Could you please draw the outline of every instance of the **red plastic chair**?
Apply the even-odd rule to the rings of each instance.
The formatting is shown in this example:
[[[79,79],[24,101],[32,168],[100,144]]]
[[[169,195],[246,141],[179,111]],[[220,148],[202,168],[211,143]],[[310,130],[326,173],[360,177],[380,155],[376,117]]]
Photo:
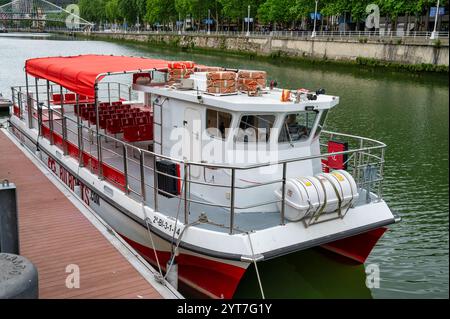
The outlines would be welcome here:
[[[111,134],[115,134],[114,135],[122,132],[123,130],[121,125],[121,121],[118,119],[107,119],[106,122],[106,131]]]
[[[134,126],[128,126],[123,128],[123,140],[127,142],[135,142],[140,140],[139,136],[139,132],[138,127]]]
[[[89,123],[93,124],[94,126],[96,123],[96,118],[97,120],[96,113],[92,111],[90,112],[89,113]]]
[[[111,116],[109,115],[103,114],[105,115],[100,115],[99,124],[101,129],[106,129],[106,124],[107,120],[111,119]]]
[[[65,103],[70,103],[68,104],[75,103],[76,103],[76,95],[72,93],[66,93],[64,96]]]
[[[53,103],[56,104],[60,104],[61,100],[61,94],[53,94],[52,97]]]
[[[139,128],[139,140],[142,141],[149,141],[153,140],[153,126],[150,124],[146,124],[144,125],[140,125]]]
[[[137,117],[136,120],[137,125],[149,124],[149,121],[147,117],[143,116],[139,117]]]
[[[83,108],[81,111],[81,114],[80,114],[83,120],[88,120],[89,118],[89,114],[91,111],[91,110],[87,108]]]
[[[123,118],[121,119],[122,127],[126,128],[124,127],[134,126],[136,125],[135,120],[132,118]]]

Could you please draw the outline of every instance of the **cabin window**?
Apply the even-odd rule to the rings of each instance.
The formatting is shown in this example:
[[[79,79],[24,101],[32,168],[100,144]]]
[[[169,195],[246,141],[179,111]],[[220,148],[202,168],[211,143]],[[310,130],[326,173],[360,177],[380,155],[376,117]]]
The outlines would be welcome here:
[[[207,132],[213,137],[219,138],[223,139],[228,136],[228,134],[232,119],[232,115],[228,113],[223,112],[210,109],[207,109],[206,114]]]
[[[275,115],[243,115],[241,119],[236,139],[238,142],[242,142],[246,143],[251,142],[268,142],[270,137],[270,133],[273,127],[275,120]]]
[[[309,111],[305,111],[307,112],[302,112],[290,114],[287,115],[280,131],[279,142],[288,142],[290,143],[300,141],[304,141],[308,139],[314,126],[317,116],[317,112]]]
[[[318,124],[318,126],[314,135],[314,137],[315,137],[319,136],[323,128],[327,117],[328,111],[329,110],[323,110],[320,117]]]

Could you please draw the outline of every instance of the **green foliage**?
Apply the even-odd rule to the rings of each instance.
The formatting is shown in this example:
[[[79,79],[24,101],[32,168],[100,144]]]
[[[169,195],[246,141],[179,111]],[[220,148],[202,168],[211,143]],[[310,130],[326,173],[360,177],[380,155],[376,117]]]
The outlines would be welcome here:
[[[111,22],[120,21],[123,19],[121,15],[121,13],[119,9],[119,0],[109,0],[105,5],[105,15],[107,20]]]
[[[271,22],[276,22],[287,23],[295,20],[296,16],[293,10],[290,10],[290,7],[293,1],[289,0],[267,0],[258,8],[258,17],[260,21],[264,23]]]
[[[106,12],[105,7],[106,1],[104,0],[80,0],[78,4],[80,8],[80,16],[88,21],[97,23],[101,21],[106,19]]]
[[[198,23],[206,18],[209,10],[213,19],[219,24],[224,19],[239,24],[247,14],[248,6],[251,5],[251,16],[257,18],[260,23],[277,23],[286,24],[307,17],[315,8],[315,0],[79,0],[82,17],[90,21],[97,22],[103,19],[114,21],[121,21],[125,19],[130,24],[135,23],[138,17],[150,23],[172,23],[180,17],[184,19],[188,14]],[[363,21],[367,15],[365,10],[368,4],[375,3],[380,7],[381,14],[395,20],[398,16],[406,14],[412,15],[425,14],[427,8],[437,5],[435,0],[319,0],[317,9],[325,16],[340,15],[345,14],[354,21]],[[448,6],[448,0],[442,0],[440,6]],[[0,4],[6,2],[10,0],[0,0]]]
[[[166,23],[175,21],[176,19],[175,1],[171,0],[147,0],[147,7],[146,5],[147,11],[145,17],[145,21],[153,24],[156,23],[164,24]]]

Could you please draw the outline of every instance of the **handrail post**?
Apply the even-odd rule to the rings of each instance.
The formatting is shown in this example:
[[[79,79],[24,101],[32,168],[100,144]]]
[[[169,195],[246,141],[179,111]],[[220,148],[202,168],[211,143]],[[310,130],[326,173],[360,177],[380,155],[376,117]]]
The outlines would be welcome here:
[[[235,196],[235,168],[232,168],[231,175],[231,190],[230,209],[230,225],[229,234],[231,235],[233,234],[234,222],[234,216]]]
[[[158,186],[157,163],[157,159],[155,153],[153,156],[153,167],[154,179],[153,183],[154,195],[154,211],[156,212],[158,209]]]
[[[184,216],[185,224],[187,225],[189,222],[189,212],[187,196],[188,196],[188,176],[189,176],[188,172],[189,168],[189,164],[188,163],[184,163]]]
[[[364,157],[363,151],[359,151],[358,154],[358,165],[357,176],[357,180],[360,184],[361,182],[361,173],[360,169],[363,161],[363,157]],[[360,139],[360,144],[359,148],[362,149],[363,149],[364,143],[363,139]]]
[[[43,103],[39,103],[38,105],[37,103],[37,108],[38,126],[38,137],[41,137],[42,135],[42,107]],[[29,98],[31,101],[32,103],[32,100],[33,99]]]
[[[14,108],[16,105],[15,91],[14,87],[11,87],[12,98],[13,110],[13,115],[14,113]]]
[[[50,135],[50,145],[54,145],[53,128],[53,114],[50,103],[50,84],[48,79],[47,82],[47,100],[48,112],[48,116]],[[38,94],[36,97],[37,103],[38,101]],[[37,86],[37,80],[36,82],[36,88]]]
[[[119,81],[118,86],[118,99],[120,102],[121,96],[121,85]]]
[[[108,102],[111,103],[111,97],[110,86],[110,82],[107,82],[108,94]]]
[[[28,126],[30,130],[33,126],[32,121],[32,104],[34,103],[28,103],[30,102],[29,95],[29,87],[28,74],[29,73],[25,72],[26,78],[25,76],[26,82],[26,104],[28,108]]]
[[[381,200],[383,195],[382,191],[382,183],[384,179],[384,162],[385,150],[384,146],[381,150],[381,154],[380,171],[380,180],[381,178],[380,182],[379,180],[378,199]]]
[[[98,87],[98,83],[96,83],[95,86],[95,101],[96,121],[96,131],[97,149],[98,169],[98,176],[100,180],[103,180],[103,169],[102,156],[101,139],[99,131],[99,100]]]
[[[142,199],[145,204],[146,201],[146,195],[145,184],[145,180],[144,161],[144,152],[141,150],[139,150],[140,154],[140,174],[141,182],[140,180],[141,186],[141,193]]]
[[[21,99],[21,95],[20,91],[17,91],[17,96],[19,111],[19,116],[22,121],[23,118],[23,104]]]
[[[282,175],[283,173],[282,180],[282,190],[281,209],[281,225],[285,225],[285,197],[286,179],[287,163],[285,162],[283,162]]]
[[[124,172],[124,179],[125,186],[124,184],[126,194],[129,194],[129,187],[128,178],[128,174],[127,151],[127,147],[125,143],[122,144],[123,148],[123,154],[124,168],[123,166]]]
[[[84,151],[83,132],[83,128],[80,122],[80,111],[79,98],[79,94],[76,94],[76,98],[77,118],[77,128],[79,157],[79,167],[84,167],[84,157],[83,155]]]
[[[67,130],[65,114],[64,109],[64,99],[62,98],[63,94],[62,85],[60,88],[61,99],[60,100],[61,112],[60,112],[62,123],[61,122],[62,129],[63,149],[63,154],[66,155],[68,154],[67,139]]]
[[[39,95],[38,80],[40,79],[36,78],[35,79],[35,89],[36,95],[35,100],[36,106],[39,105]],[[28,77],[26,77],[27,83],[28,81]],[[27,90],[27,94],[28,96],[28,88]],[[27,101],[28,101],[28,97],[27,96]],[[30,113],[31,112],[27,113],[30,114]]]
[[[132,99],[132,88],[130,85],[128,89],[129,93],[128,91],[129,95],[129,101],[133,100]]]

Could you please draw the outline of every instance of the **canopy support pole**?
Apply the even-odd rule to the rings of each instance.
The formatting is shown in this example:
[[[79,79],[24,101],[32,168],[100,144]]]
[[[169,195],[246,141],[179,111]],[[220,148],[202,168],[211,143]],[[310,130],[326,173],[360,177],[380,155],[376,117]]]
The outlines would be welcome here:
[[[36,105],[38,120],[38,138],[41,137],[42,137],[42,105],[44,105],[44,103],[40,103],[39,100],[38,90],[37,88],[38,82],[38,78],[35,78],[36,88],[36,97],[34,100],[36,101]],[[33,102],[33,99],[30,97],[31,102]]]
[[[96,83],[95,86],[95,101],[96,121],[96,128],[97,148],[98,168],[98,175],[100,180],[104,180],[102,167],[103,166],[102,157],[101,138],[99,132],[99,104],[98,87],[98,83]]]
[[[25,72],[26,88],[26,103],[28,110],[28,125],[29,129],[32,129],[32,101],[30,101],[29,96],[29,81],[28,74],[29,73]]]
[[[50,145],[54,145],[53,126],[53,113],[51,108],[50,95],[50,83],[48,79],[47,82],[47,91],[48,109],[48,117],[50,133]],[[36,82],[36,88],[37,86],[37,80]]]
[[[80,111],[79,98],[79,94],[76,94],[76,107],[75,105],[77,112],[77,128],[79,156],[79,167],[84,167],[84,162],[83,151],[84,153],[83,147],[84,149],[83,140],[83,129],[81,124],[80,123]]]
[[[63,154],[66,155],[68,154],[67,139],[67,126],[64,109],[64,105],[63,90],[62,86],[60,86],[60,92],[61,98],[60,102],[61,110],[60,115],[61,113],[61,118],[62,124],[61,122],[62,128],[63,148]]]
[[[36,95],[34,100],[35,100],[36,105],[39,105],[39,96],[38,81],[40,79],[36,78],[35,79],[35,93]]]

